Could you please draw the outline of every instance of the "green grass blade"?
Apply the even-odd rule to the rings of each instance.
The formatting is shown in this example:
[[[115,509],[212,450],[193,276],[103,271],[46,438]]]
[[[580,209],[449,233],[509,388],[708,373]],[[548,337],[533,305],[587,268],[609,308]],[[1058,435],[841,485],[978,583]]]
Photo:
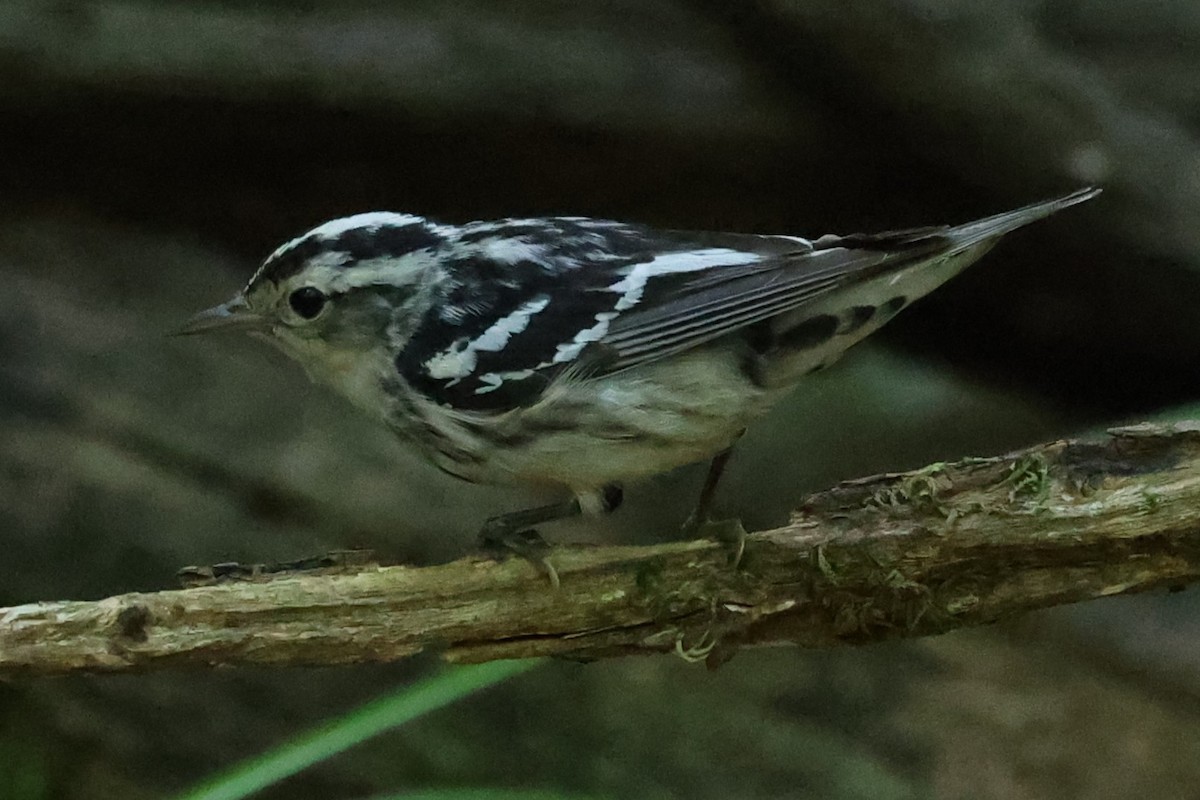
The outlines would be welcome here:
[[[239,800],[368,739],[456,701],[476,691],[498,683],[512,676],[528,670],[541,661],[533,660],[505,661],[451,668],[392,694],[375,700],[272,751],[235,767],[180,796],[176,800]]]
[[[551,790],[530,789],[526,790],[515,789],[476,788],[478,789],[440,789],[374,796],[366,800],[607,800],[593,795],[567,794]]]

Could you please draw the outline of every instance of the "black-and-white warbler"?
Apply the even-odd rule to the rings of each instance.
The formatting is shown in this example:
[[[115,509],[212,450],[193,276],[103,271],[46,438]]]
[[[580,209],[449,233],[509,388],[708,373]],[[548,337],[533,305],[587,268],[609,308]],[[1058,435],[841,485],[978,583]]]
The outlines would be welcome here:
[[[446,225],[403,213],[368,213],[331,221],[277,248],[234,299],[194,316],[183,333],[235,328],[258,332],[421,450],[438,468],[458,478],[478,483],[562,487],[567,501],[489,519],[484,535],[519,548],[528,526],[586,511],[609,510],[619,504],[621,483],[715,456],[696,517],[703,520],[727,453],[745,428],[805,375],[828,364],[902,310],[977,260],[1006,233],[1098,194],[1089,189],[963,225],[865,235],[802,237],[659,231],[632,224],[575,217],[518,219]]]

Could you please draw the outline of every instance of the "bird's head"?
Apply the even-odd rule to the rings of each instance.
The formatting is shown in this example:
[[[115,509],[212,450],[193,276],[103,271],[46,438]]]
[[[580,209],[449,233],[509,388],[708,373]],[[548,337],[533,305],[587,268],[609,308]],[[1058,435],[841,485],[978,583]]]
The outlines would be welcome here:
[[[315,376],[340,382],[342,373],[359,370],[367,359],[377,360],[408,338],[419,319],[411,310],[422,306],[431,287],[433,252],[444,240],[436,225],[412,215],[376,212],[330,221],[279,247],[265,261],[243,289],[226,302],[195,314],[178,333],[193,334],[222,330],[243,330],[262,336],[302,363]]]

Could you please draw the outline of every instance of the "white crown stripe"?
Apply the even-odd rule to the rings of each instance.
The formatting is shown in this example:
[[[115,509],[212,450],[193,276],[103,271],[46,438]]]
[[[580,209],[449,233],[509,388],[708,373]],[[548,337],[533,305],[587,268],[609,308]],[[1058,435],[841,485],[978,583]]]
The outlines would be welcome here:
[[[302,234],[282,244],[271,253],[266,260],[268,262],[281,256],[296,247],[313,238],[328,241],[336,238],[342,234],[355,229],[363,229],[372,230],[387,226],[396,227],[418,224],[428,224],[424,218],[416,215],[393,212],[365,212],[345,217],[331,220]]]

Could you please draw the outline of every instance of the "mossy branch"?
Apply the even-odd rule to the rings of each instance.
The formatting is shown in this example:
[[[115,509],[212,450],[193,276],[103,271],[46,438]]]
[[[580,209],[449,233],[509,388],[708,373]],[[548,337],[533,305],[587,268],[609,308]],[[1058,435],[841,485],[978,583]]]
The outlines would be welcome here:
[[[127,594],[96,601],[45,602],[0,609],[0,678],[86,671],[133,671],[219,665],[318,665],[390,661],[430,649],[455,662],[551,655],[578,659],[669,652],[718,664],[742,646],[776,644],[822,647],[934,634],[1089,598],[1187,584],[1200,577],[1200,424],[1169,427],[1146,425],[1112,431],[1105,442],[1058,441],[997,458],[971,459],[849,482],[809,497],[787,527],[750,534],[739,568],[729,567],[727,549],[709,540],[638,547],[562,547],[552,556],[563,583],[555,590],[527,562],[466,559],[435,567],[368,566],[352,573],[291,574],[162,592]]]

